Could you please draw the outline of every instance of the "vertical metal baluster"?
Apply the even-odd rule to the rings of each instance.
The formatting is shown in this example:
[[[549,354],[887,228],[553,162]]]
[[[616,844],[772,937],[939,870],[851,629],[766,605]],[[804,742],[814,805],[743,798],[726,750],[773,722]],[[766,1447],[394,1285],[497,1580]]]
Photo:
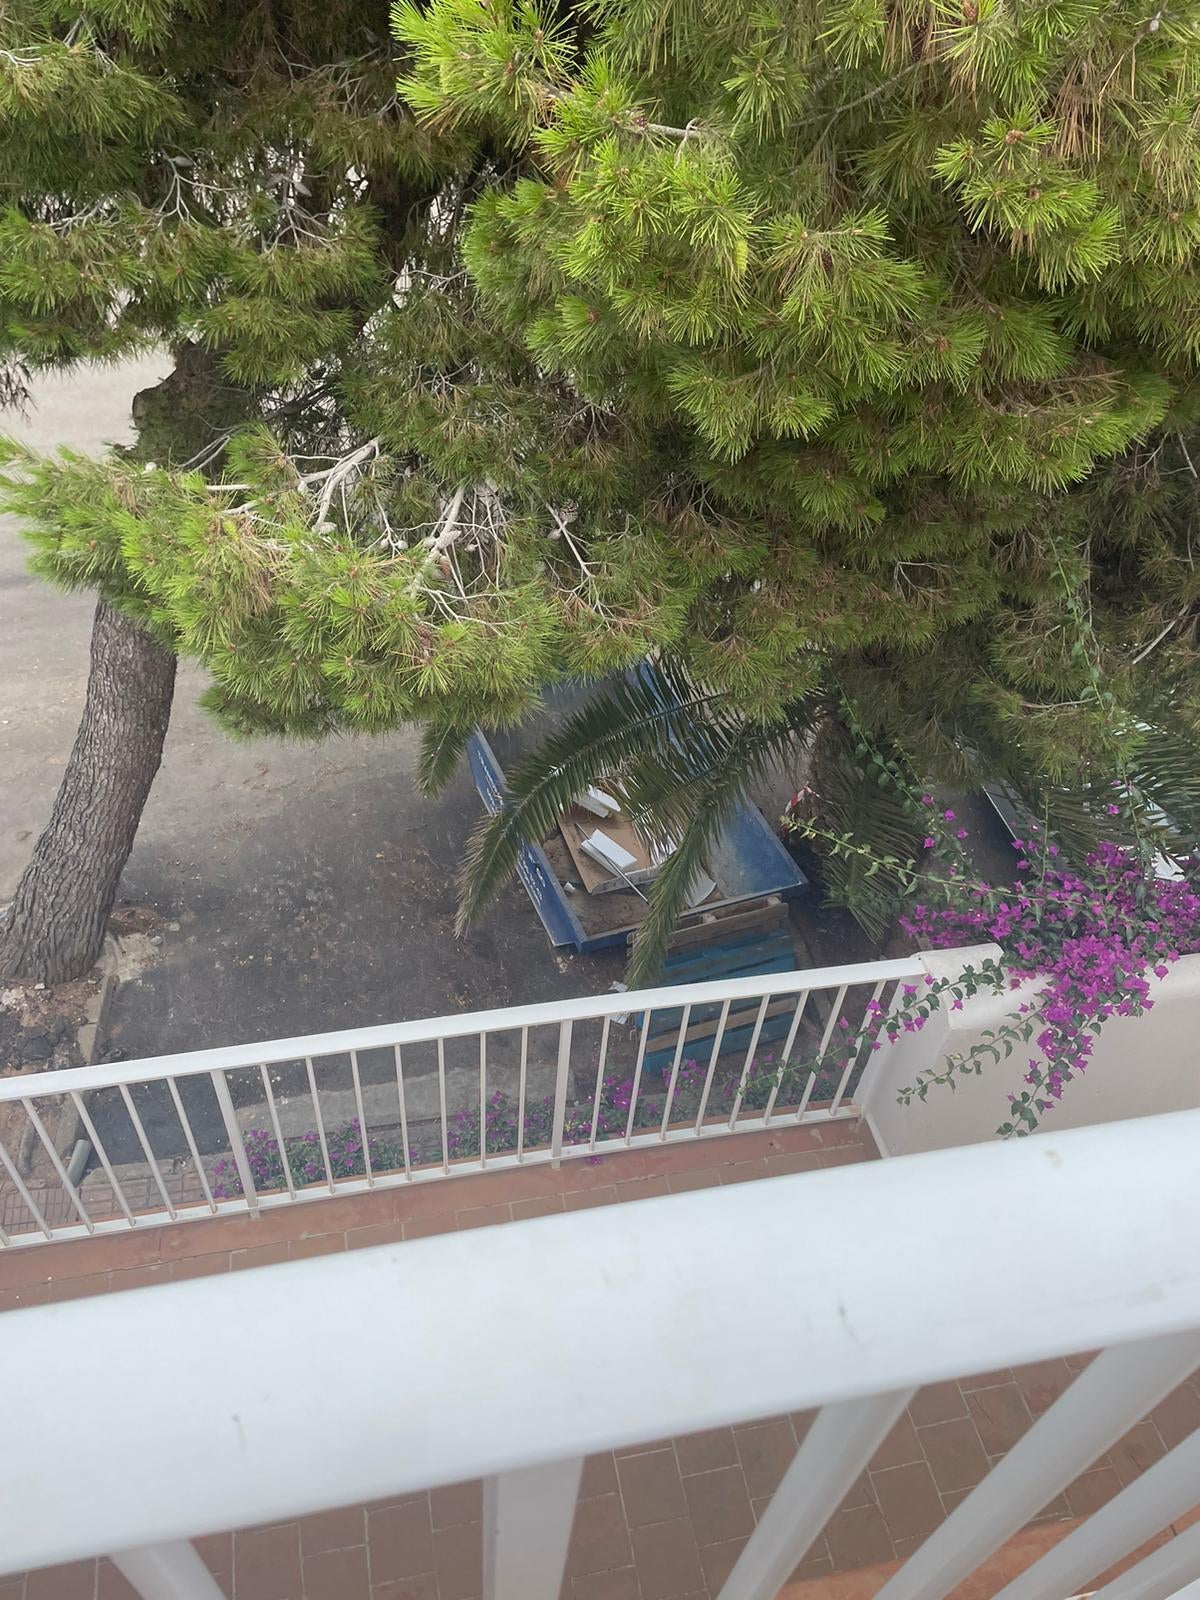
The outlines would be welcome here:
[[[0,1226],[0,1249],[10,1245],[11,1242],[9,1236],[2,1226]]]
[[[8,1153],[3,1141],[0,1139],[0,1161],[16,1188],[38,1227],[47,1240],[52,1240],[54,1236],[51,1226],[33,1199],[24,1181]]]
[[[315,1077],[314,1065],[311,1058],[305,1057],[305,1063],[317,1132],[324,1165],[327,1185],[332,1196],[336,1191],[329,1154],[324,1124]]]
[[[809,991],[805,990],[799,996],[791,1025],[780,1056],[780,1068],[775,1084],[772,1089],[763,1118],[764,1125],[768,1123],[774,1111],[775,1104],[782,1087],[783,1077],[809,997]]]
[[[486,1097],[487,1075],[487,1033],[481,1032],[479,1036],[479,1081],[480,1121],[480,1159],[482,1167],[486,1167],[486,1124],[487,1104]]]
[[[626,1125],[625,1141],[627,1145],[631,1142],[637,1106],[644,1060],[650,1028],[652,1012],[648,1009],[644,1015],[631,1091],[631,1096]]]
[[[369,1132],[362,1092],[361,1080],[356,1051],[352,1049],[349,1053],[353,1086],[362,1142],[365,1174],[369,1188],[374,1188],[374,1177],[369,1148]]]
[[[142,1600],[224,1600],[223,1592],[189,1541],[175,1541],[109,1553],[109,1559]]]
[[[200,1156],[189,1119],[187,1115],[174,1077],[168,1077],[166,1081],[192,1157],[194,1164],[206,1201],[211,1212],[216,1215],[217,1207]]]
[[[730,999],[726,999],[723,1003],[714,1037],[701,1098],[694,1129],[697,1134],[701,1132],[722,1040],[725,1032],[731,1005]]]
[[[49,1156],[56,1173],[76,1212],[90,1234],[95,1233],[95,1226],[66,1170],[54,1145],[48,1135],[31,1099],[22,1097],[21,1103],[34,1127],[40,1141]]]
[[[806,1436],[719,1592],[719,1600],[774,1600],[794,1570],[905,1409],[914,1391],[905,1390],[838,1402],[819,1409]]]
[[[286,1186],[290,1199],[296,1199],[296,1193],[283,1135],[267,1067],[260,1062],[259,1069],[262,1083],[268,1106],[269,1114],[280,1159]]]
[[[139,1114],[133,1102],[127,1085],[122,1083],[118,1087],[162,1199],[164,1206],[172,1220],[177,1220],[177,1211],[165,1185],[159,1167],[148,1140]]]
[[[847,1063],[830,1106],[828,1115],[833,1116],[839,1108],[851,1078],[861,1058],[872,1015],[870,1006],[878,1002],[884,987],[885,980],[880,980],[874,987],[864,1015],[863,1025],[855,1039],[851,1050],[848,1055]]]
[[[118,1180],[105,1148],[96,1130],[92,1119],[86,1108],[82,1097],[77,1091],[70,1091],[70,1097],[110,1183],[115,1198],[130,1227],[137,1226],[137,1220],[129,1205],[123,1190]]]
[[[1200,1580],[1188,1582],[1200,1569],[1200,1523],[1194,1523],[1091,1596],[1089,1600],[1200,1600]]]
[[[795,1117],[796,1122],[802,1120],[822,1070],[821,1065],[834,1030],[839,1019],[847,990],[844,984],[837,991],[832,1009],[818,1048],[816,1064],[803,1093]]]
[[[731,1131],[736,1127],[738,1117],[762,1028],[770,1001],[769,995],[763,995],[757,1014],[738,1085],[731,1108],[728,1125]]]
[[[994,1600],[1058,1600],[1059,1596],[1079,1593],[1098,1572],[1103,1572],[1160,1531],[1195,1510],[1197,1483],[1200,1479],[1200,1430],[1191,1434],[997,1593]],[[1170,1596],[1171,1588],[1160,1591]]]
[[[611,1023],[611,1017],[606,1015],[603,1020],[602,1030],[593,1100],[589,1147],[593,1152],[596,1148],[599,1119],[603,1090]]]
[[[563,1587],[567,1552],[583,1469],[583,1458],[543,1463],[483,1479],[483,1600],[557,1600]]]
[[[442,1163],[444,1172],[449,1173],[448,1125],[444,1039],[439,1037],[437,1041],[437,1053],[441,1131]]]
[[[1200,1356],[1200,1333],[1188,1331],[1140,1339],[1103,1350],[1021,1437],[1014,1446],[878,1591],[877,1600],[943,1600],[987,1559],[1195,1369]],[[1060,1595],[1074,1592],[1070,1586],[1057,1590]],[[1174,1519],[1168,1514],[1156,1528]],[[1135,1482],[1145,1485],[1149,1472]]]
[[[674,1054],[660,1131],[660,1140],[665,1140],[675,1093],[692,1007],[690,1003],[684,1006],[680,1025],[677,1046]]]
[[[243,1136],[238,1123],[226,1075],[225,1069],[217,1068],[209,1072],[229,1140],[231,1151],[243,1189],[243,1196],[251,1213],[256,1213],[259,1208],[259,1198],[250,1167]]]
[[[573,1022],[568,1020],[560,1023],[552,1126],[551,1155],[552,1166],[560,1166],[563,1144],[567,1093],[573,1033]]]
[[[522,1027],[521,1032],[518,1103],[517,1160],[519,1164],[523,1162],[526,1112],[528,1046],[528,1027]]]
[[[401,1047],[398,1043],[394,1048],[394,1052],[400,1123],[405,1176],[411,1181],[411,1161],[408,1130]]]

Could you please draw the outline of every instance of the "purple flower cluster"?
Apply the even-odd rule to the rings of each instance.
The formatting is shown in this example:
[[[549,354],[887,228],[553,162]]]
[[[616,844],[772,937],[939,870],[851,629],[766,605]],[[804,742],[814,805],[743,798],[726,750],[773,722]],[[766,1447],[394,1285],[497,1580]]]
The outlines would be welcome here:
[[[917,904],[900,922],[908,933],[927,947],[947,948],[991,939],[1003,948],[1009,988],[1037,983],[1038,996],[1018,1006],[1008,1040],[1031,1041],[1039,1054],[1029,1057],[1025,1079],[1031,1095],[1009,1097],[1016,1109],[1023,1103],[1039,1114],[1060,1099],[1065,1084],[1086,1069],[1098,1027],[1112,1016],[1137,1016],[1152,1008],[1150,975],[1162,979],[1181,955],[1200,950],[1200,899],[1188,882],[1151,878],[1133,853],[1109,842],[1097,847],[1078,871],[1061,864],[1056,846],[1018,839],[1018,882],[1010,894],[959,879],[945,887],[952,903],[940,908]],[[1031,881],[1034,854],[1039,856],[1037,886]]]
[[[256,1190],[267,1192],[285,1188],[283,1157],[273,1133],[262,1129],[249,1129],[243,1139],[249,1171]],[[327,1133],[328,1175],[334,1179],[364,1175],[365,1170],[364,1142],[359,1122],[355,1119]],[[326,1164],[317,1132],[311,1132],[284,1142],[288,1167],[295,1188],[326,1180]],[[211,1188],[215,1199],[236,1198],[242,1194],[243,1188],[234,1159],[220,1158],[212,1167]],[[403,1164],[403,1150],[387,1142],[370,1138],[370,1153],[373,1170],[386,1170]]]

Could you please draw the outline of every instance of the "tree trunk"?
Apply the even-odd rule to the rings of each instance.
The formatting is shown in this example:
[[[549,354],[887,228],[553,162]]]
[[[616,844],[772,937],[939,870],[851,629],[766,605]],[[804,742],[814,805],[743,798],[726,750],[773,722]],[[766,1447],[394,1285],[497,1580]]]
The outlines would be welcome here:
[[[132,847],[143,808],[159,766],[170,716],[177,658],[136,623],[101,599],[96,609],[91,644],[91,662],[83,717],[52,812],[0,928],[0,978],[55,984],[86,974],[97,959],[123,868]]]

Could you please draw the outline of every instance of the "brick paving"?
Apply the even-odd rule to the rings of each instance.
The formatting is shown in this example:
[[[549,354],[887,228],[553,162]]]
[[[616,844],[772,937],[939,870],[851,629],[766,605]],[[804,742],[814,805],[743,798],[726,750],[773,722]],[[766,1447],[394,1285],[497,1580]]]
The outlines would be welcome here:
[[[499,1172],[282,1208],[259,1217],[207,1220],[12,1252],[0,1258],[0,1308],[10,1308],[478,1226],[874,1158],[868,1134],[845,1122],[606,1156],[603,1161]],[[562,1600],[714,1600],[809,1426],[810,1415],[796,1413],[588,1458],[568,1556]],[[909,1555],[1053,1401],[1090,1357],[1085,1355],[923,1388],[792,1576],[797,1584],[880,1567]],[[229,1600],[478,1600],[481,1593],[481,1487],[471,1483],[202,1539],[196,1544]],[[1091,1513],[1200,1424],[1200,1389],[1195,1378],[1181,1387],[1045,1509],[1036,1523],[1063,1525]],[[0,1580],[0,1600],[130,1600],[133,1592],[108,1561],[76,1563]]]

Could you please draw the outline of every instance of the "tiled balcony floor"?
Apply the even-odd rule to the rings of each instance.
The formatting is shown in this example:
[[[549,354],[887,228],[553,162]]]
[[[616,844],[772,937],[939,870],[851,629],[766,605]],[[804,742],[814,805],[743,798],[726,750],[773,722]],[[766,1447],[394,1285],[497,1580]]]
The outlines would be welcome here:
[[[869,1136],[845,1122],[605,1157],[598,1162],[510,1171],[275,1210],[259,1219],[224,1219],[11,1252],[0,1260],[0,1307],[22,1306],[533,1216],[874,1158]],[[803,1436],[809,1418],[797,1413],[588,1459],[573,1535],[563,1600],[713,1600]],[[477,1600],[481,1592],[480,1486],[469,1484],[196,1541],[229,1600]],[[1087,1357],[992,1373],[922,1390],[794,1575],[798,1582],[877,1568],[908,1555],[1048,1406]],[[1094,1510],[1200,1423],[1200,1390],[1187,1383],[1073,1484],[1037,1521],[1064,1525]],[[0,1600],[128,1600],[133,1593],[108,1562],[85,1562],[0,1580]]]

